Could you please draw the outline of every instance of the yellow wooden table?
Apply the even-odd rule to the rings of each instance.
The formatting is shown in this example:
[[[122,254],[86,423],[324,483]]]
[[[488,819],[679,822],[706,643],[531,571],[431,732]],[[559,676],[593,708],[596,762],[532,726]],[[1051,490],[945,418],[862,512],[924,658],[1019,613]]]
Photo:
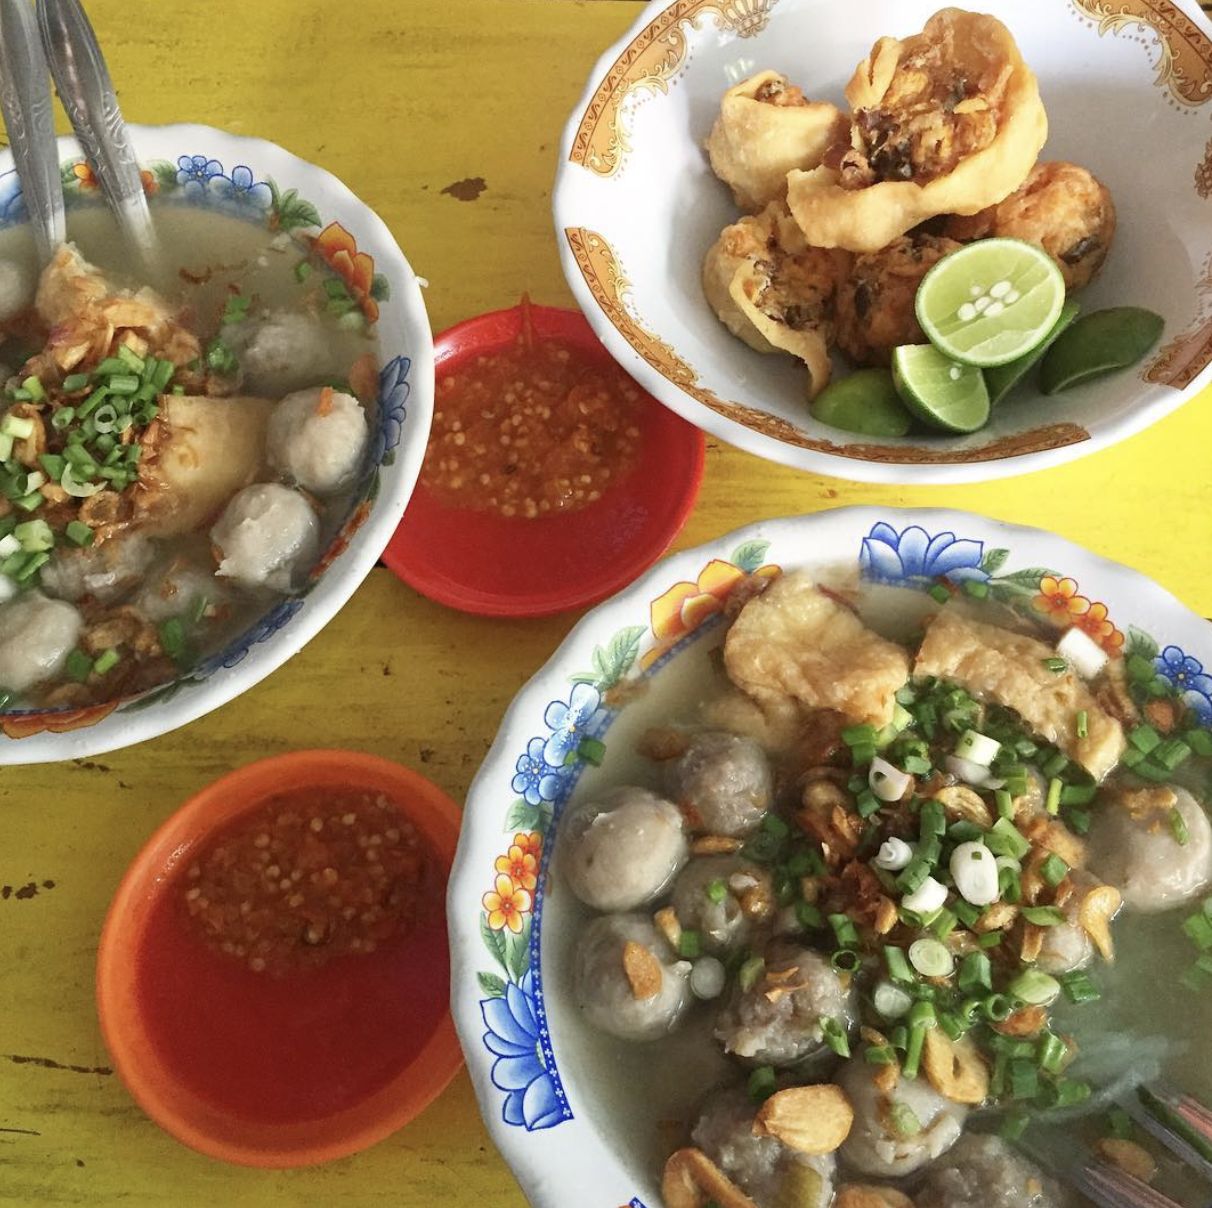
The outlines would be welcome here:
[[[193,792],[232,766],[308,744],[367,749],[418,767],[460,801],[513,693],[550,653],[577,617],[506,623],[461,616],[421,599],[384,570],[377,570],[325,632],[279,673],[218,713],[154,742],[93,761],[0,771],[0,1205],[118,1205],[205,1208],[251,1205],[519,1206],[526,1202],[487,1137],[464,1074],[421,1120],[367,1153],[311,1171],[259,1172],[224,1166],[179,1146],[141,1115],[110,1071],[95,1021],[92,988],[94,953],[103,914],[122,871],[151,830]],[[571,304],[559,267],[548,207],[561,128],[597,55],[625,30],[642,6],[634,0],[89,0],[130,121],[202,122],[271,139],[338,174],[388,221],[417,271],[429,279],[428,303],[435,331],[471,314],[513,303],[524,289],[540,303]],[[712,441],[701,500],[678,544],[694,544],[760,518],[860,502],[960,507],[1048,528],[1152,575],[1205,615],[1212,613],[1212,480],[1199,466],[1212,441],[1212,417],[1206,396],[1124,446],[1057,470],[986,486],[912,490],[858,486],[771,466]]]

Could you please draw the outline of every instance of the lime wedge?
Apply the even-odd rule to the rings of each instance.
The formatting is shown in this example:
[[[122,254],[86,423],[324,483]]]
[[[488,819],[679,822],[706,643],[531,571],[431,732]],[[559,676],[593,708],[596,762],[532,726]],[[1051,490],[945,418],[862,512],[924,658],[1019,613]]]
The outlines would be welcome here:
[[[1004,365],[989,368],[984,371],[985,380],[990,396],[991,407],[995,407],[1017,387],[1065,330],[1071,325],[1081,309],[1076,301],[1068,299],[1051,331],[1035,349],[1021,357]]]
[[[901,400],[890,372],[884,369],[873,368],[858,370],[832,383],[812,401],[810,408],[813,417],[825,424],[848,432],[879,437],[898,437],[908,433],[913,419]]]
[[[1135,364],[1156,344],[1164,328],[1164,318],[1153,312],[1139,307],[1117,307],[1094,312],[1077,321],[1058,339],[1045,358],[1041,368],[1040,381],[1043,393],[1051,395],[1097,377]]]
[[[1050,256],[1040,248],[1016,239],[994,238],[970,243],[940,260],[923,278],[914,303],[919,324],[932,344],[955,361],[984,368],[1006,364],[1032,351],[1045,339],[1058,319],[1065,300],[1065,285],[1060,270]]]
[[[990,412],[989,396],[982,373],[977,368],[960,364],[944,355],[932,345],[905,345],[895,349],[893,355],[893,377],[898,392],[912,413],[933,429],[955,433],[968,433],[980,428],[987,422]]]

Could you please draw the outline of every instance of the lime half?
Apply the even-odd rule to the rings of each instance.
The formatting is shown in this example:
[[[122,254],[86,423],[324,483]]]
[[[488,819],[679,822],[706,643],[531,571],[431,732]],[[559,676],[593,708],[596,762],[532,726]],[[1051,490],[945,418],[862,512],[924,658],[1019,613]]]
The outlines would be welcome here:
[[[1065,301],[1065,285],[1060,270],[1050,256],[1040,248],[1016,239],[994,238],[971,243],[944,257],[923,278],[916,296],[915,309],[920,326],[933,345],[955,361],[984,368],[998,366],[1024,356],[1040,344],[1053,329]]]
[[[973,366],[963,365],[946,356],[932,345],[908,345],[895,348],[893,356],[893,376],[898,393],[913,414],[931,428],[952,433],[968,433],[978,430],[988,421],[990,410],[988,391],[981,371]]]
[[[848,432],[879,437],[899,437],[907,434],[912,424],[912,417],[902,402],[889,371],[877,368],[858,370],[830,384],[810,405],[811,414],[820,422]]]

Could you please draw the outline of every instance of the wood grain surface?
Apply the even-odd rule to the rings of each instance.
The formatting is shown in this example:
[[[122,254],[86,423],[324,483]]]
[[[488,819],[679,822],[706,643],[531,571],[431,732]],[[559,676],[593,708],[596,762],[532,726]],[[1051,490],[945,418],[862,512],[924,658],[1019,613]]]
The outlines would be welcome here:
[[[235,765],[304,745],[341,745],[373,751],[419,768],[460,801],[511,696],[554,648],[576,618],[504,623],[461,616],[421,599],[384,570],[377,570],[325,632],[279,673],[220,712],[155,742],[93,761],[0,771],[0,1205],[121,1205],[134,1208],[284,1205],[516,1208],[526,1202],[486,1136],[465,1074],[418,1122],[367,1153],[311,1171],[257,1172],[226,1166],[185,1150],[147,1121],[113,1076],[96,1027],[92,991],[95,946],[106,905],[125,866],[155,826],[190,794]],[[538,302],[569,305],[548,212],[560,130],[596,58],[632,21],[642,5],[627,0],[89,0],[129,121],[206,123],[271,139],[336,173],[384,217],[429,287],[427,298],[435,330],[528,293]],[[860,486],[771,466],[712,441],[702,498],[678,545],[694,544],[760,518],[858,503],[949,506],[1048,528],[1151,575],[1205,615],[1212,613],[1212,562],[1208,558],[1212,489],[1202,458],[1212,443],[1212,420],[1206,395],[1128,444],[1064,468],[993,485],[911,490]]]

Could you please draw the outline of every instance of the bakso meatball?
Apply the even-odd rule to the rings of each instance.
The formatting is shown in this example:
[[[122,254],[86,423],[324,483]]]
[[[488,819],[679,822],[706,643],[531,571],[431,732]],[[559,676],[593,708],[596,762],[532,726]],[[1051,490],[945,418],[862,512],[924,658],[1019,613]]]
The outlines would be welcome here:
[[[33,305],[35,292],[35,279],[29,268],[11,260],[0,260],[0,322],[7,322]]]
[[[1065,922],[1042,929],[1042,945],[1035,961],[1038,968],[1049,974],[1062,974],[1083,968],[1093,960],[1095,947],[1090,935],[1080,924],[1079,919],[1082,903],[1091,891],[1104,884],[1083,869],[1073,869],[1068,876],[1075,890],[1066,900],[1063,907]]]
[[[737,950],[749,943],[755,931],[770,920],[774,906],[774,898],[769,871],[738,856],[723,855],[702,857],[692,860],[679,875],[674,884],[671,904],[682,929],[696,931],[701,936],[704,951],[718,955]]]
[[[0,689],[20,693],[57,675],[63,668],[71,651],[75,648],[83,627],[83,621],[76,609],[66,602],[50,599],[36,591],[23,595],[0,607]]]
[[[298,312],[274,312],[222,328],[222,336],[238,357],[246,389],[252,392],[273,397],[311,385],[324,376],[329,342],[324,328],[314,319]]]
[[[210,533],[211,540],[218,552],[218,575],[252,587],[265,587],[278,592],[290,591],[297,573],[315,560],[319,550],[319,523],[311,506],[299,492],[278,484],[257,484],[246,488],[235,495]]]
[[[838,1154],[844,1162],[867,1177],[900,1178],[919,1170],[951,1148],[961,1135],[968,1109],[938,1094],[923,1078],[900,1078],[892,1091],[881,1090],[875,1083],[879,1070],[860,1056],[849,1059],[834,1080],[843,1088],[854,1112],[853,1126]]]
[[[1089,866],[1101,879],[1120,890],[1126,907],[1143,912],[1157,912],[1180,906],[1207,889],[1212,879],[1212,827],[1203,808],[1187,790],[1177,787],[1153,786],[1125,791],[1107,798],[1094,811],[1089,850]]]
[[[177,559],[157,573],[149,577],[149,581],[136,599],[136,605],[145,616],[154,623],[159,623],[174,617],[191,613],[203,603],[213,605],[223,603],[227,594],[212,572],[183,559]]]
[[[623,787],[595,800],[586,800],[572,807],[562,823],[558,851],[564,874],[575,895],[588,905],[600,911],[633,910],[653,901],[667,889],[690,855],[682,815],[672,803],[642,788]]]
[[[137,534],[113,538],[83,549],[59,548],[41,573],[41,585],[48,595],[73,602],[89,597],[101,603],[113,602],[137,585],[154,557],[154,548],[148,539]]]
[[[919,284],[929,269],[943,257],[961,246],[957,241],[922,232],[902,236],[880,251],[857,256],[850,276],[839,289],[837,308],[837,343],[858,365],[887,365],[896,345],[926,343],[915,314],[915,299]]]
[[[1066,1201],[1037,1166],[1021,1155],[998,1136],[969,1134],[960,1139],[946,1157],[927,1173],[915,1197],[917,1208],[1057,1208]]]
[[[368,426],[365,412],[358,400],[351,395],[326,387],[318,387],[289,394],[279,402],[270,415],[267,432],[267,451],[270,464],[305,489],[317,495],[332,494],[350,484],[360,468],[368,441]]]
[[[970,217],[950,217],[944,233],[962,241],[993,236],[1019,239],[1042,247],[1057,262],[1069,290],[1078,290],[1087,285],[1102,267],[1116,230],[1116,212],[1109,190],[1086,169],[1067,162],[1039,162],[1021,187],[999,204]]]
[[[796,1208],[825,1208],[832,1199],[836,1160],[833,1154],[808,1156],[794,1151],[772,1136],[754,1136],[753,1129],[757,1109],[745,1086],[717,1092],[710,1098],[692,1132],[692,1142],[761,1208],[792,1205]]]
[[[727,1052],[753,1065],[789,1066],[819,1052],[824,1044],[824,1025],[830,1020],[844,1031],[849,1031],[856,1020],[856,997],[849,975],[836,972],[824,957],[800,946],[779,944],[769,948],[763,970],[746,989],[739,980],[731,996],[716,1019],[715,1035]]]
[[[623,914],[598,917],[586,927],[577,944],[574,967],[574,993],[578,1006],[592,1025],[618,1038],[631,1041],[654,1040],[666,1035],[676,1026],[693,1001],[689,985],[690,963],[678,960],[649,918],[639,914]]]
[[[728,732],[713,731],[693,735],[687,750],[670,766],[670,795],[690,821],[692,830],[740,838],[759,826],[772,800],[773,786],[769,761],[757,742]]]

